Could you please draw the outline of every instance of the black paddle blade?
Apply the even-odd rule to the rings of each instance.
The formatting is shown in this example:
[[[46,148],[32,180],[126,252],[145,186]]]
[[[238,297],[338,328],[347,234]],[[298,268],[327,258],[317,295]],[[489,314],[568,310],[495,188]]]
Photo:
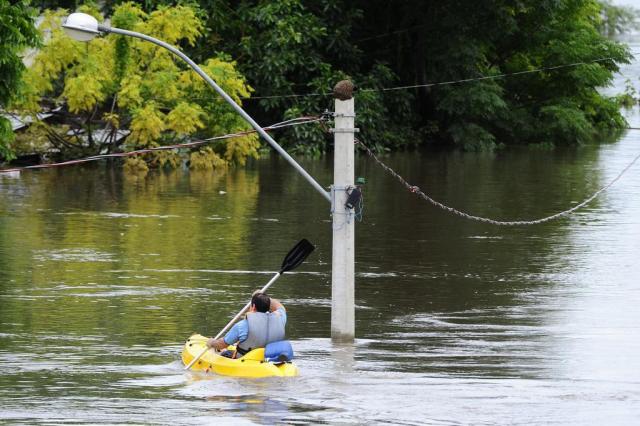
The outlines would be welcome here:
[[[294,269],[304,262],[304,260],[315,250],[315,246],[305,239],[302,239],[291,249],[284,259],[281,267],[280,274]]]

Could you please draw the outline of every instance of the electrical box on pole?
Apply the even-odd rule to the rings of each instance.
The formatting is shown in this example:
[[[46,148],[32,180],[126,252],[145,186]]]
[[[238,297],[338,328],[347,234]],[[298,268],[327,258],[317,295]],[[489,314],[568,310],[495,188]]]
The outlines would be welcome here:
[[[333,341],[348,342],[354,340],[355,330],[354,273],[355,243],[355,214],[353,206],[349,204],[349,192],[354,189],[354,133],[358,131],[354,126],[355,119],[354,100],[352,96],[353,84],[348,81],[341,81],[334,87],[335,109],[335,114],[334,118],[335,126],[332,130],[334,134],[334,182],[331,193],[332,198],[333,234],[332,261],[332,292],[331,335]]]

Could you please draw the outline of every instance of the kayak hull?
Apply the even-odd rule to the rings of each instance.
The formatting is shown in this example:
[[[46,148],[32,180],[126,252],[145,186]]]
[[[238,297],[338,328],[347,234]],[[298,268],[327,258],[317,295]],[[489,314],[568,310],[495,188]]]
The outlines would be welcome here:
[[[228,376],[254,378],[271,377],[292,377],[298,375],[298,368],[291,362],[280,363],[264,362],[264,348],[259,348],[249,352],[241,358],[235,359],[224,357],[212,350],[208,351],[190,368],[195,371],[211,372],[222,375]],[[189,364],[206,346],[207,338],[199,334],[193,334],[186,342],[182,352],[182,360],[185,366]]]

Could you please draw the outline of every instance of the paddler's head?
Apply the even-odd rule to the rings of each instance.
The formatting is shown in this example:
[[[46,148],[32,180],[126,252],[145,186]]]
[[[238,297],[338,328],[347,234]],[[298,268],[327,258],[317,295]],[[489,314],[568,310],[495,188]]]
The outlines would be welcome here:
[[[270,304],[271,304],[270,297],[266,293],[256,292],[252,295],[251,304],[251,311],[264,313],[269,312]]]

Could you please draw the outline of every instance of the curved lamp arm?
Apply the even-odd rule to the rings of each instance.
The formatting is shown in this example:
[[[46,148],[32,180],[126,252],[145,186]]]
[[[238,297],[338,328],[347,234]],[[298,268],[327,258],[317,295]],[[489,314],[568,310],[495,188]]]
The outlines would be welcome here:
[[[327,201],[331,202],[330,192],[326,190],[305,170],[247,113],[193,61],[178,49],[162,41],[147,35],[137,32],[99,25],[96,19],[89,15],[82,13],[72,13],[62,25],[67,34],[76,40],[85,41],[89,41],[101,33],[113,33],[143,39],[166,49],[182,59],[197,73],[239,114],[255,129],[260,136],[264,139],[302,175]]]

